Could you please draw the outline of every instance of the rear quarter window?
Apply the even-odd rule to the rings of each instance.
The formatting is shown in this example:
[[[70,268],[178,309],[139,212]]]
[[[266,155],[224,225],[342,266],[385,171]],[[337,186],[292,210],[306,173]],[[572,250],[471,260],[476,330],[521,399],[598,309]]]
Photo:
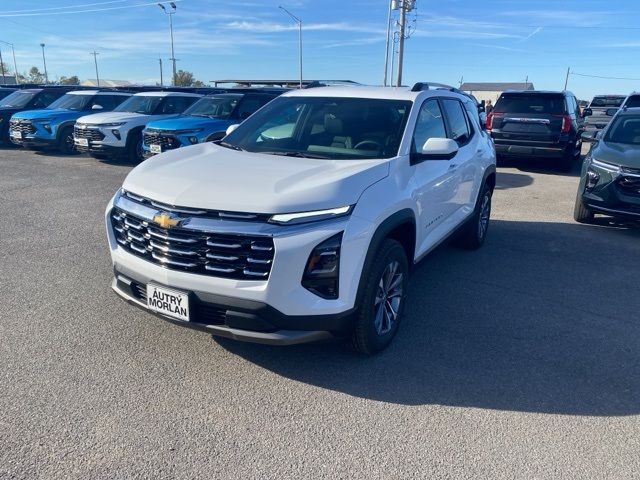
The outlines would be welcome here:
[[[561,95],[539,95],[541,94],[527,95],[519,94],[517,95],[503,94],[496,103],[494,112],[532,114],[562,114],[566,111],[565,98]]]

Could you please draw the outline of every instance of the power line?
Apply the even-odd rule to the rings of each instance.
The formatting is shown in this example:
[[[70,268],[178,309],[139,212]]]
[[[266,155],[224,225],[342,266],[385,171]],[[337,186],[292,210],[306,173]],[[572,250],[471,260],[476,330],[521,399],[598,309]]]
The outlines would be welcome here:
[[[5,13],[0,14],[0,18],[15,17],[49,16],[56,15],[78,14],[83,13],[101,12],[134,8],[148,6],[157,4],[157,2],[148,2],[146,3],[142,3],[131,5],[104,8],[88,9],[69,11],[70,10],[52,12],[32,13],[4,14]],[[174,0],[174,3],[182,1],[183,0]]]
[[[603,76],[584,74],[574,72],[570,72],[571,75],[590,78],[606,79],[611,80],[615,80],[636,81],[640,81],[640,78],[615,77],[607,76]]]
[[[476,22],[472,20],[453,21],[429,19],[425,19],[421,17],[420,22],[423,23],[438,24],[450,27],[484,27],[507,28],[532,28],[555,29],[592,29],[615,30],[640,30],[640,26],[636,27],[626,26],[614,26],[594,25],[590,26],[584,25],[550,25],[538,24],[534,25],[530,24],[502,24],[494,23]]]
[[[50,11],[59,10],[65,10],[77,8],[83,8],[102,5],[120,3],[125,3],[130,0],[111,0],[109,1],[98,2],[92,3],[82,4],[65,6],[59,7],[55,7],[35,9],[15,10],[2,12],[5,14],[22,13],[30,13]]]

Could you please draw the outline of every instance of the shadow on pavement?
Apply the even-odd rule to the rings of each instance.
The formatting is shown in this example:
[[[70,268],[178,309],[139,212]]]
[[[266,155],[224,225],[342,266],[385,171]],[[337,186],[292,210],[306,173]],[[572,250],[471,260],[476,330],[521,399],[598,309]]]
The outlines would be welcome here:
[[[287,378],[361,398],[406,405],[434,404],[541,413],[604,416],[640,414],[640,329],[637,273],[640,268],[640,227],[625,224],[587,226],[574,224],[492,221],[486,246],[474,253],[441,246],[415,270],[403,324],[393,344],[384,352],[371,358],[350,353],[336,345],[312,345],[282,348],[217,340],[227,350]]]
[[[524,172],[548,174],[549,175],[579,177],[582,165],[582,155],[579,160],[574,161],[570,170],[566,171],[562,164],[562,160],[543,158],[513,158],[509,157],[505,158],[498,159],[498,167],[505,168],[515,168]]]
[[[496,186],[496,190],[506,190],[516,188],[520,188],[528,186],[532,184],[534,180],[530,175],[521,174],[515,173],[510,173],[498,171],[497,175]]]

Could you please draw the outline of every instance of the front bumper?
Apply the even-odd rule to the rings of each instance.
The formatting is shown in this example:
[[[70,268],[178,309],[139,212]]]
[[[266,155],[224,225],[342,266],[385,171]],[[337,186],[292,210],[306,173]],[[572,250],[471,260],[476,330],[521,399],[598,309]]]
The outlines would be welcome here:
[[[192,321],[186,322],[148,309],[145,299],[140,292],[146,287],[141,283],[116,271],[112,285],[113,290],[126,301],[153,314],[158,317],[176,324],[208,332],[214,335],[249,342],[283,346],[321,341],[344,335],[351,329],[353,311],[348,311],[340,314],[302,317],[288,316],[261,302],[250,301],[203,292],[189,292],[191,304],[196,307]]]
[[[191,322],[180,322],[221,335],[253,341],[284,344],[318,340],[330,336],[339,336],[349,331],[356,306],[356,299],[362,268],[370,240],[375,229],[373,224],[354,216],[310,224],[286,227],[268,224],[226,220],[218,221],[219,226],[209,232],[245,235],[256,234],[271,237],[276,248],[269,279],[235,279],[167,268],[132,253],[118,243],[113,230],[112,209],[115,201],[120,208],[126,207],[117,194],[106,209],[107,231],[115,277],[114,288],[118,294],[140,307],[146,307],[146,295],[138,296],[126,285],[133,283],[136,288],[152,283],[185,292],[194,297],[196,304],[203,303],[209,308],[217,308],[223,321],[211,326],[194,316]],[[343,231],[340,262],[339,299],[324,299],[303,287],[301,282],[310,253],[319,243]]]

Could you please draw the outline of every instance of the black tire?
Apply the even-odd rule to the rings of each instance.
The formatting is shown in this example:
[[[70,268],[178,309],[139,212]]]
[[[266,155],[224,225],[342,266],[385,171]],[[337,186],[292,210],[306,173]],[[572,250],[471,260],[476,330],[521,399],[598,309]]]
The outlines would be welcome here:
[[[62,153],[66,155],[73,155],[79,153],[76,147],[74,142],[73,131],[73,126],[68,126],[63,128],[60,134],[58,141],[58,150]]]
[[[351,346],[355,351],[365,354],[374,354],[386,348],[395,336],[403,314],[408,282],[409,266],[406,254],[401,244],[393,239],[386,239],[376,253],[375,259],[368,270],[362,276],[364,283],[362,300],[355,317],[355,325],[351,340]]]
[[[129,136],[126,155],[129,162],[137,164],[142,162],[144,160],[142,144],[143,140],[141,130],[136,132],[131,132]]]
[[[484,244],[489,227],[491,210],[492,190],[489,184],[485,183],[479,194],[474,212],[465,225],[456,236],[454,243],[458,247],[471,250],[475,250],[480,248]]]
[[[594,213],[589,209],[585,206],[580,192],[578,192],[575,202],[574,213],[574,218],[576,222],[583,223],[589,223],[593,222],[594,218]]]
[[[561,172],[571,172],[575,163],[580,156],[581,152],[581,142],[579,142],[578,146],[573,144],[567,148],[559,165],[558,168]]]

